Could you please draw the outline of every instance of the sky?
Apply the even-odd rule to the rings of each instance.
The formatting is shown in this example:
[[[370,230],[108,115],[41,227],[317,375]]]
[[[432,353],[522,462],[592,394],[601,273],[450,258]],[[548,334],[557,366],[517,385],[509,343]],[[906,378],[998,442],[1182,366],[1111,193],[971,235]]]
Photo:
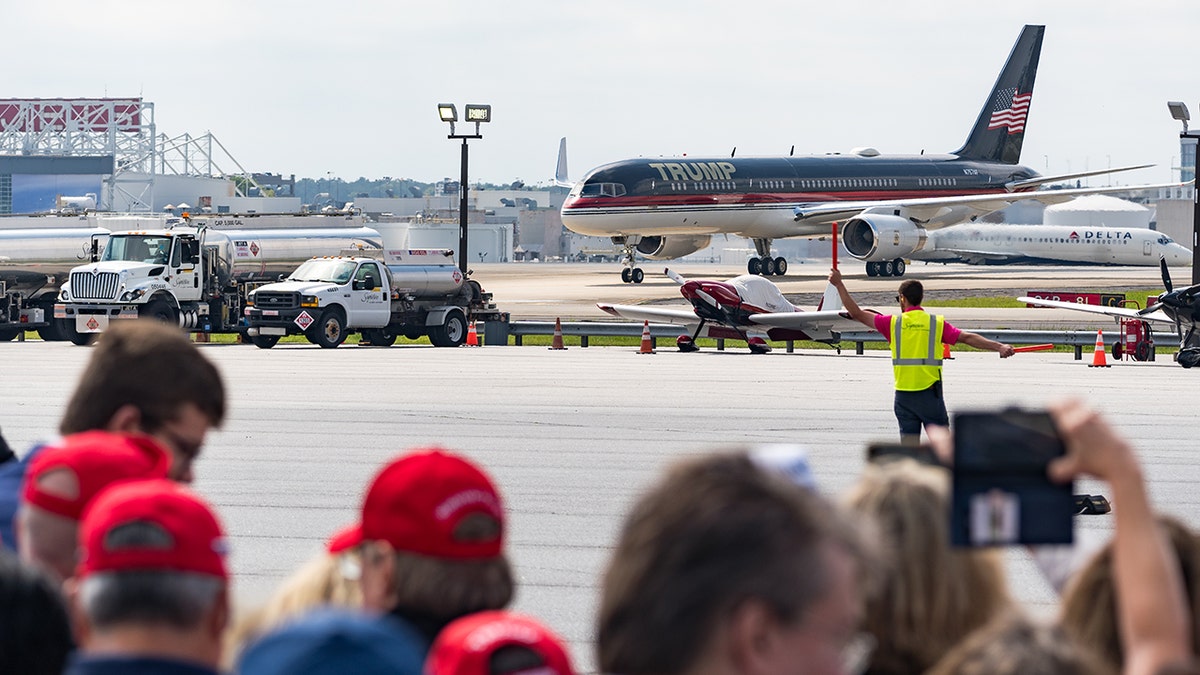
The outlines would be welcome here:
[[[961,146],[1024,23],[1047,25],[1021,162],[1046,175],[1153,162],[1155,168],[1118,175],[1120,184],[1175,181],[1181,125],[1168,114],[1166,100],[1183,100],[1200,121],[1200,7],[1196,0],[1009,0],[1005,2],[841,0],[837,2],[661,0],[463,2],[259,0],[184,2],[153,0],[8,0],[2,9],[8,65],[0,71],[0,98],[140,97],[153,104],[158,132],[171,136],[212,133],[245,170],[315,178],[407,178],[427,182],[460,175],[460,146],[435,111],[441,102],[492,104],[492,120],[470,144],[470,182],[552,182],[560,137],[567,137],[570,179],[604,163],[636,157],[759,155],[821,154],[870,145],[885,153],[949,152]]]

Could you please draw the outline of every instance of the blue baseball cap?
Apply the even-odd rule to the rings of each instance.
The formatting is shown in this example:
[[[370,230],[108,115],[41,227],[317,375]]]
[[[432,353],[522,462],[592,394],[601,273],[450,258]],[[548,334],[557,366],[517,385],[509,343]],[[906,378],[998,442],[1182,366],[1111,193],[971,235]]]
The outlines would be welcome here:
[[[265,635],[247,648],[239,660],[236,671],[239,675],[344,675],[349,672],[358,675],[421,675],[428,644],[413,628],[392,617],[368,615],[345,610],[321,609]]]

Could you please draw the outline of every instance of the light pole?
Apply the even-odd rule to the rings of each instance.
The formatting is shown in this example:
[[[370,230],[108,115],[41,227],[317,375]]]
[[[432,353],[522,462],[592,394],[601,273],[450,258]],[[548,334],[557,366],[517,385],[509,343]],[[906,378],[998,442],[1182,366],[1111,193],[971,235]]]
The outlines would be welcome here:
[[[1193,256],[1192,277],[1191,284],[1200,284],[1200,199],[1200,191],[1196,190],[1194,179],[1196,167],[1195,155],[1193,153],[1192,162],[1192,169],[1193,183],[1192,190],[1194,206],[1193,213],[1193,233],[1192,250]],[[1185,142],[1190,139],[1200,143],[1200,131],[1189,131],[1187,126],[1191,116],[1185,103],[1177,101],[1169,101],[1167,105],[1173,118],[1181,122],[1183,126],[1180,136],[1181,142]],[[1181,146],[1181,180],[1187,163],[1184,159],[1183,149]]]
[[[467,272],[468,236],[467,201],[468,193],[468,139],[481,139],[480,124],[490,122],[491,105],[465,104],[464,122],[475,122],[475,134],[455,134],[455,124],[458,120],[456,106],[452,104],[440,103],[438,109],[440,119],[450,124],[449,139],[462,139],[461,153],[460,200],[459,210],[460,230],[458,258],[460,269],[465,276]]]

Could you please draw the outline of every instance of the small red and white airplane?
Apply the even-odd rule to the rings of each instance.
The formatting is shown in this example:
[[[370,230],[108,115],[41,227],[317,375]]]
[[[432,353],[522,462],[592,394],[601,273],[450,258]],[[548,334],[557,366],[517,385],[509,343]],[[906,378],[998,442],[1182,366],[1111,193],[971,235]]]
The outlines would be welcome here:
[[[677,338],[677,347],[684,352],[698,351],[695,341],[697,337],[745,340],[751,352],[758,354],[770,352],[767,341],[807,340],[821,342],[840,348],[841,332],[863,330],[863,325],[852,319],[844,309],[836,291],[830,284],[816,311],[807,311],[790,303],[775,284],[761,276],[747,274],[725,281],[703,280],[686,280],[669,268],[664,274],[680,285],[680,293],[693,305],[691,310],[657,307],[598,303],[598,307],[611,315],[630,319],[683,325],[686,332]]]

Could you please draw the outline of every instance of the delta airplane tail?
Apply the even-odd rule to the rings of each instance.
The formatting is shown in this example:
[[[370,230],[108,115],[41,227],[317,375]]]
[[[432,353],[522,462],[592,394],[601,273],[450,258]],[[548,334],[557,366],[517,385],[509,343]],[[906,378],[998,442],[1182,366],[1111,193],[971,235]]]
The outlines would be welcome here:
[[[1038,65],[1045,26],[1026,25],[1023,30],[980,113],[974,126],[964,145],[952,154],[961,158],[1011,164],[1018,164]]]

